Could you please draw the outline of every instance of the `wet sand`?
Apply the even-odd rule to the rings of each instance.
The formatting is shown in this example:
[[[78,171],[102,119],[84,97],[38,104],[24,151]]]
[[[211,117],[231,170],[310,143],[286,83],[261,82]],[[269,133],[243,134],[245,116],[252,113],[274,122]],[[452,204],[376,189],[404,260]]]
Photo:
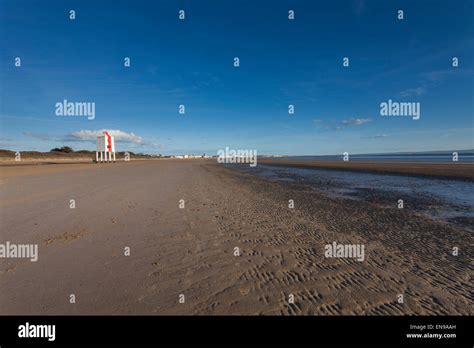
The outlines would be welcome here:
[[[417,162],[386,162],[378,161],[374,162],[364,161],[309,161],[287,160],[279,160],[264,158],[258,160],[258,163],[275,166],[280,166],[300,168],[318,168],[359,171],[396,174],[424,176],[445,177],[452,179],[458,179],[474,181],[474,163],[452,162],[447,163]]]
[[[311,190],[303,184],[268,181],[258,177],[219,166],[212,161],[140,161],[124,163],[33,166],[0,168],[0,199],[1,243],[38,243],[39,259],[36,263],[25,259],[0,259],[0,310],[2,314],[197,314],[332,315],[473,314],[472,256],[473,235],[466,230],[431,220],[411,211],[384,207],[374,203],[331,197]],[[334,242],[365,245],[365,260],[324,257],[324,245]],[[288,209],[288,199],[295,200],[295,209]],[[452,247],[459,247],[459,256],[452,256]],[[77,303],[69,304],[70,294],[75,294]],[[179,209],[179,199],[185,199],[185,209]],[[70,199],[75,199],[76,209],[70,209]],[[241,256],[234,256],[234,247],[240,248]],[[126,247],[130,248],[130,256],[123,255]],[[294,295],[294,303],[288,302],[289,294]],[[179,303],[180,294],[184,295],[185,303]],[[403,294],[404,304],[399,303],[399,294]]]

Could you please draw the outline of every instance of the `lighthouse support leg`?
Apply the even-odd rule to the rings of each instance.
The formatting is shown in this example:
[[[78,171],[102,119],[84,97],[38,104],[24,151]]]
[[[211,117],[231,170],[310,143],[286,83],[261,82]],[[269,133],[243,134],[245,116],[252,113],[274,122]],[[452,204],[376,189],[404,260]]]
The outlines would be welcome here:
[[[97,151],[96,152],[96,163],[98,163],[99,157],[99,155]]]

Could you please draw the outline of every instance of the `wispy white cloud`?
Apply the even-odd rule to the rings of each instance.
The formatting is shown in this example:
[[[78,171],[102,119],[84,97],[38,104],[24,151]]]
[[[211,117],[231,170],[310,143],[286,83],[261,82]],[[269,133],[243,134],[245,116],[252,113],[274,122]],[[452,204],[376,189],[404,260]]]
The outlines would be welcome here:
[[[371,122],[372,120],[368,118],[350,118],[352,119],[343,120],[339,123],[343,126],[358,126]]]
[[[357,16],[360,16],[364,11],[366,7],[366,4],[364,0],[357,0],[354,4],[353,9]]]
[[[146,140],[142,137],[132,132],[127,132],[120,130],[100,129],[102,130],[82,130],[74,132],[61,136],[54,136],[49,134],[27,131],[22,132],[23,135],[28,137],[47,142],[68,143],[75,143],[86,142],[95,143],[97,136],[102,135],[104,131],[108,131],[110,135],[114,136],[115,140],[118,142],[126,143],[133,148],[163,148],[163,145],[151,140]]]
[[[377,135],[367,136],[362,136],[361,139],[377,139],[389,137],[388,136],[387,134],[375,134]]]
[[[52,136],[48,134],[44,133],[40,133],[28,131],[25,131],[21,133],[26,136],[44,141],[55,141],[56,139]]]
[[[422,95],[426,93],[427,90],[425,85],[420,86],[415,88],[410,88],[400,92],[400,96],[403,97],[410,97],[415,96],[417,97]]]
[[[151,140],[147,140],[140,136],[132,132],[127,132],[120,130],[100,129],[102,130],[82,130],[74,132],[69,134],[64,137],[63,141],[86,141],[95,142],[97,136],[102,135],[104,131],[108,131],[109,134],[113,136],[117,142],[128,143],[131,147],[136,148],[163,148],[163,145],[157,142]]]
[[[114,136],[115,140],[119,142],[125,142],[139,144],[143,144],[143,138],[140,136],[120,130],[111,130],[104,129],[100,130],[82,130],[71,133],[65,137],[71,140],[79,140],[86,141],[93,140],[95,141],[98,136],[102,135],[104,131],[108,131],[110,135]]]
[[[452,68],[448,69],[445,69],[426,72],[420,74],[421,77],[429,81],[434,82],[438,82],[447,78],[450,77],[458,75],[459,76],[471,76],[474,74],[474,70],[470,69]]]
[[[357,127],[372,122],[372,118],[348,118],[350,119],[345,119],[340,121],[334,122],[329,122],[322,119],[313,119],[312,122],[316,125],[322,127],[326,129],[341,130],[350,127]]]
[[[474,73],[474,71],[471,69],[451,68],[449,69],[438,70],[420,73],[419,76],[422,81],[418,87],[405,89],[398,94],[402,97],[418,97],[427,93],[429,89],[431,89],[435,87],[447,79],[457,76],[472,76]]]

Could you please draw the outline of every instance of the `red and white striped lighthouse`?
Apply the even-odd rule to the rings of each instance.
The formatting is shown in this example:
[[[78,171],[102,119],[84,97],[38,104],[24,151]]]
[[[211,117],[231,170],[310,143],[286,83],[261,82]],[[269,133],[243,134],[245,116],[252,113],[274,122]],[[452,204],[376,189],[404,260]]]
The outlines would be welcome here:
[[[100,162],[108,162],[112,161],[113,156],[113,163],[116,160],[115,151],[114,137],[104,130],[103,135],[97,136],[97,140],[96,161],[98,164],[99,160],[100,155]]]

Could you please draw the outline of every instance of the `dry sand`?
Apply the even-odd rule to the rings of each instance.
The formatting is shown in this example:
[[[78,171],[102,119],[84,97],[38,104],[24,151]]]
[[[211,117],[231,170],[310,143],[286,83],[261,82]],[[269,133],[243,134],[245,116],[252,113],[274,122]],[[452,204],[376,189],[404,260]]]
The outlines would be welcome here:
[[[271,182],[219,166],[211,161],[172,161],[35,166],[0,168],[0,193],[1,243],[39,243],[39,260],[0,259],[0,314],[314,314],[318,315],[361,314],[375,315],[392,314],[473,314],[472,259],[473,236],[468,231],[435,221],[406,210],[390,209],[364,202],[328,197],[297,184]],[[333,242],[365,244],[365,262],[350,259],[329,259],[324,257],[324,244]],[[76,294],[76,304],[69,304],[69,294]],[[241,249],[242,256],[233,256],[234,246]],[[461,248],[459,256],[451,255],[454,246]],[[295,200],[295,209],[288,209],[288,199]],[[288,304],[289,293],[295,295],[295,304]],[[178,209],[179,199],[185,199],[185,209]],[[124,256],[124,247],[131,247],[131,256]],[[76,209],[70,209],[70,199],[76,199]],[[185,295],[185,304],[178,303],[180,293]],[[404,294],[404,304],[398,303],[398,294]]]

